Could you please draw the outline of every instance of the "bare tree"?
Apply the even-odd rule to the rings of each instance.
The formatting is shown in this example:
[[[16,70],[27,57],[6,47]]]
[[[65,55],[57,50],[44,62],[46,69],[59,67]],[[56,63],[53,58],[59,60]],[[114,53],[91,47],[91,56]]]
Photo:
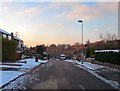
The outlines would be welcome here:
[[[99,36],[99,37],[101,40],[105,40],[104,37],[104,36],[101,32]]]
[[[115,39],[117,39],[117,35],[112,33],[106,32],[106,34],[104,36],[101,32],[99,36],[100,38],[101,39],[105,41],[117,40]]]
[[[82,45],[78,42],[74,43],[75,46],[79,46]]]
[[[90,40],[86,41],[87,46],[91,45],[90,44]]]
[[[115,34],[113,34],[111,38],[112,40],[116,40],[117,39],[117,35]]]
[[[18,37],[20,36],[18,32],[15,32],[15,36]]]

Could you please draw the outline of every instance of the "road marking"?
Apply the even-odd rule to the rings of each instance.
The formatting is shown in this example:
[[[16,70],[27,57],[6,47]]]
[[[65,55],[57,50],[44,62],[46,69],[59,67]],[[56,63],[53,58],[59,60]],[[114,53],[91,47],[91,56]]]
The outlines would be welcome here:
[[[81,85],[77,85],[84,91],[86,91],[84,87]]]

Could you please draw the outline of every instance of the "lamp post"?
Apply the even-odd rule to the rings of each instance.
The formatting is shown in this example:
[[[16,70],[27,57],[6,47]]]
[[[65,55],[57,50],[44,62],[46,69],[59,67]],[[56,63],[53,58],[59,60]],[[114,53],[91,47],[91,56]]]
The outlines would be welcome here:
[[[82,37],[82,44],[83,46],[83,21],[81,20],[77,21],[80,22],[82,24],[81,28],[82,26],[82,35],[81,33]]]
[[[81,35],[82,39],[81,37],[82,41],[82,45],[83,47],[83,21],[82,20],[78,20],[78,23],[79,21],[82,25],[81,27],[82,31]],[[82,65],[83,63],[83,51],[82,49],[81,61]]]

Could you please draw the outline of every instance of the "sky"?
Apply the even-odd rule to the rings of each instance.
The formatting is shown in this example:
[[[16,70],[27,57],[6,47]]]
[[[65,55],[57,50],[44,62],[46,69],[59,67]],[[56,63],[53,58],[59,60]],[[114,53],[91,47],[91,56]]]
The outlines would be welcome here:
[[[94,42],[100,40],[99,36],[101,32],[102,33],[104,34],[108,32],[111,33],[118,34],[118,3],[116,2],[31,2],[16,2],[10,1],[12,2],[0,2],[0,28],[10,33],[13,32],[13,33],[18,32],[18,37],[21,38],[28,47],[37,45],[42,44],[48,45],[53,44],[73,44],[76,42],[80,42],[81,44],[81,39],[82,23],[79,23],[78,20],[82,20],[83,22],[83,39],[85,44],[88,39],[92,42]]]

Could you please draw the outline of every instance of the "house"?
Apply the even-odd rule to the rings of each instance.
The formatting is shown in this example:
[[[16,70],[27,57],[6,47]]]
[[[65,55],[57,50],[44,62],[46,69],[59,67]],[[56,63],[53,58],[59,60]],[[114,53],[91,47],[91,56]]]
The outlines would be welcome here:
[[[7,32],[2,29],[0,29],[0,62],[2,59],[2,55],[3,57],[2,53],[1,49],[2,51],[2,39],[5,38],[11,39],[11,35]]]
[[[14,40],[16,40],[18,45],[17,49],[17,53],[22,53],[23,52],[25,48],[23,40],[22,40],[19,38],[13,35],[13,33],[11,33],[11,38]]]
[[[17,53],[22,53],[25,48],[23,40],[21,40],[21,39],[16,37],[16,36],[13,35],[13,33],[9,33],[6,31],[2,29],[0,29],[0,39],[7,38],[9,40],[14,39],[12,40],[16,40],[18,44],[17,48],[17,50],[18,48]]]
[[[6,38],[11,39],[11,34],[2,29],[0,29],[0,38],[3,39],[1,38]]]
[[[108,41],[104,42],[106,41],[98,41],[90,44],[90,47],[95,47],[96,50],[105,50],[106,48],[106,50],[119,49],[119,46],[120,40],[115,39],[117,40],[112,40]]]
[[[97,41],[95,42],[90,44],[89,47],[95,47],[95,49],[104,49],[105,41]]]
[[[36,52],[36,47],[30,47],[30,50],[32,54],[35,54]]]

